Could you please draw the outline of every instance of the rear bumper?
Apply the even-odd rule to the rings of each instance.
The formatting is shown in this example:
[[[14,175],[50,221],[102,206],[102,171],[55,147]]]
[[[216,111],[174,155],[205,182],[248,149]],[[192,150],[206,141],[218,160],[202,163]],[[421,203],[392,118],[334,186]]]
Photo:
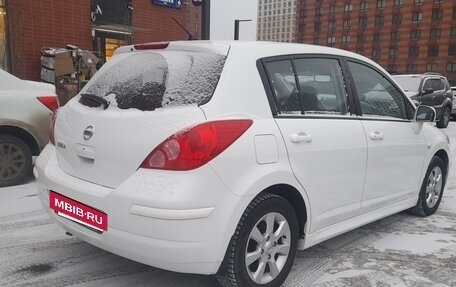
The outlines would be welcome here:
[[[43,206],[58,224],[77,237],[91,244],[124,257],[146,264],[160,268],[179,272],[205,274],[215,274],[223,259],[227,246],[245,206],[252,199],[234,196],[210,167],[206,166],[190,172],[171,172],[139,170],[117,188],[111,189],[76,178],[65,173],[60,168],[55,155],[55,147],[48,145],[37,160],[35,168],[39,198]],[[49,190],[51,190],[104,212],[108,215],[108,230],[100,234],[81,225],[58,215],[49,208]]]

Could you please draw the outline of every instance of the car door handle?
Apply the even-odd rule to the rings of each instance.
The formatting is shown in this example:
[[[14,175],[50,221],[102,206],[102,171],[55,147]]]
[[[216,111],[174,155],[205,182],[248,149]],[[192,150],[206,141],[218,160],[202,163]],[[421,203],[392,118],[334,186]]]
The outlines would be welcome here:
[[[303,132],[299,132],[301,133],[293,134],[292,134],[290,138],[292,143],[310,142],[312,141],[312,138],[310,134]]]
[[[379,131],[374,131],[376,132],[371,132],[370,134],[370,138],[373,140],[382,140],[384,139],[384,135],[383,133]]]

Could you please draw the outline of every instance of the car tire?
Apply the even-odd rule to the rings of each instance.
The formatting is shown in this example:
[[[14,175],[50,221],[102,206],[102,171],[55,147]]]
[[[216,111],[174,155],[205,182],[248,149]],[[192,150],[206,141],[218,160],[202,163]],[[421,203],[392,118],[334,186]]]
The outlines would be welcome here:
[[[451,108],[447,106],[446,106],[443,110],[441,117],[439,121],[438,123],[437,121],[437,127],[440,128],[446,128],[448,125],[450,121],[451,117]]]
[[[446,173],[445,165],[443,161],[440,157],[434,156],[431,161],[428,168],[422,184],[420,192],[418,201],[415,207],[411,208],[409,211],[410,213],[424,217],[434,214],[438,208],[440,204],[442,198],[445,185]]]
[[[272,287],[279,286],[284,282],[290,271],[296,254],[299,230],[297,216],[293,207],[286,199],[277,195],[266,193],[258,196],[252,201],[244,212],[232,237],[226,252],[224,260],[217,274],[217,278],[220,284],[225,287],[241,287],[253,286]]]
[[[0,187],[15,185],[24,181],[24,179],[32,173],[32,157],[31,150],[23,140],[11,135],[0,135]]]

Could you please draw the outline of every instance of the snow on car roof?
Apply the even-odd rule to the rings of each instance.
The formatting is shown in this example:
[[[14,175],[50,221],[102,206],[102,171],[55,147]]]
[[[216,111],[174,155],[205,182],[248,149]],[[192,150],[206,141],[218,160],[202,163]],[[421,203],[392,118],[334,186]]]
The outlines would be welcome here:
[[[262,41],[221,41],[200,40],[196,41],[178,41],[170,42],[166,49],[192,51],[197,51],[212,52],[227,55],[230,50],[241,50],[244,55],[251,55],[251,57],[256,59],[281,55],[298,54],[321,54],[348,57],[364,61],[386,72],[382,67],[375,62],[361,55],[348,51],[336,48],[315,45],[295,43],[270,42]],[[122,47],[116,50],[115,54],[135,51],[134,45]]]

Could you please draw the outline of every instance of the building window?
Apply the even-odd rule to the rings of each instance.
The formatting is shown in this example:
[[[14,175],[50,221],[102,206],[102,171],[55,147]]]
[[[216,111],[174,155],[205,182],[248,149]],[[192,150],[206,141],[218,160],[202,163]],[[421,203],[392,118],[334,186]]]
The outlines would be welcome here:
[[[439,21],[443,19],[443,11],[441,10],[436,9],[432,11],[432,21]]]
[[[450,44],[448,48],[448,56],[456,56],[456,45],[454,44]]]
[[[446,69],[448,73],[456,73],[456,64],[454,63],[448,63],[447,65],[447,69]]]
[[[412,30],[410,34],[410,39],[413,40],[417,40],[421,38],[421,30]]]
[[[299,26],[298,30],[299,29],[300,34],[301,33],[305,32],[305,24],[299,24],[298,28]]]
[[[342,43],[344,44],[348,44],[350,41],[350,36],[348,35],[344,35],[342,38]]]
[[[402,7],[404,4],[404,0],[394,0],[394,6],[397,7]]]
[[[380,58],[380,50],[378,49],[373,49],[372,52],[372,58]]]
[[[363,28],[367,26],[367,18],[362,17],[364,18],[359,18],[358,27]]]
[[[430,57],[434,57],[438,56],[439,52],[439,46],[435,45],[431,45],[429,46],[428,47],[428,56]]]
[[[357,37],[357,43],[364,43],[365,41],[365,35],[363,34],[358,34]]]
[[[366,2],[361,2],[360,5],[360,11],[364,11],[368,10],[368,3]]]
[[[406,68],[406,72],[409,73],[417,73],[417,64],[407,64]]]
[[[313,44],[315,45],[319,45],[320,43],[320,39],[318,37],[314,37],[313,40]]]
[[[412,16],[412,23],[417,23],[422,22],[423,18],[423,13],[421,12],[414,12]]]
[[[336,22],[334,21],[329,21],[328,24],[328,28],[330,31],[335,30],[336,26]]]
[[[379,42],[381,41],[381,34],[377,32],[378,33],[374,33],[373,36],[373,41],[378,43]]]
[[[387,69],[388,72],[391,73],[395,73],[397,70],[397,68],[395,64],[388,64]]]
[[[315,16],[321,16],[322,14],[322,8],[320,7],[316,8],[315,9]]]
[[[433,63],[429,63],[427,64],[426,65],[426,72],[436,72],[437,70],[437,64]]]
[[[453,38],[456,38],[456,27],[452,27],[451,30],[451,34],[449,35]]]
[[[424,4],[424,0],[414,0],[415,5],[423,5]]]
[[[306,10],[300,10],[300,18],[306,18]]]
[[[402,23],[402,14],[393,14],[392,20],[392,24],[394,25],[398,25]]]
[[[330,6],[329,11],[330,14],[335,14],[336,12],[336,6]]]
[[[390,36],[390,40],[393,41],[399,41],[399,34],[400,36],[399,32],[395,31],[391,32]]]
[[[378,27],[382,27],[384,23],[384,17],[382,16],[376,16],[375,19],[375,26]]]
[[[349,12],[353,10],[353,4],[349,3],[350,4],[345,4],[344,9],[345,12]]]
[[[385,8],[386,4],[386,0],[377,0],[377,8]]]
[[[434,28],[430,30],[430,39],[440,39],[441,35],[441,29],[439,28]]]
[[[413,46],[409,47],[409,52],[408,54],[410,58],[413,58],[418,57],[419,53],[419,47],[417,46]]]
[[[315,23],[314,24],[314,31],[321,31],[321,22],[317,22]]]
[[[454,9],[453,7],[452,15],[452,19],[455,20],[456,18],[456,6]]]
[[[442,3],[445,1],[443,0],[435,0],[432,2],[437,3]]]
[[[332,36],[328,37],[328,44],[331,45],[335,44],[335,36]]]
[[[395,58],[397,55],[397,49],[393,48],[390,48],[389,53],[389,58]]]
[[[343,23],[343,27],[346,29],[349,29],[351,25],[351,20],[349,19],[345,19]]]

